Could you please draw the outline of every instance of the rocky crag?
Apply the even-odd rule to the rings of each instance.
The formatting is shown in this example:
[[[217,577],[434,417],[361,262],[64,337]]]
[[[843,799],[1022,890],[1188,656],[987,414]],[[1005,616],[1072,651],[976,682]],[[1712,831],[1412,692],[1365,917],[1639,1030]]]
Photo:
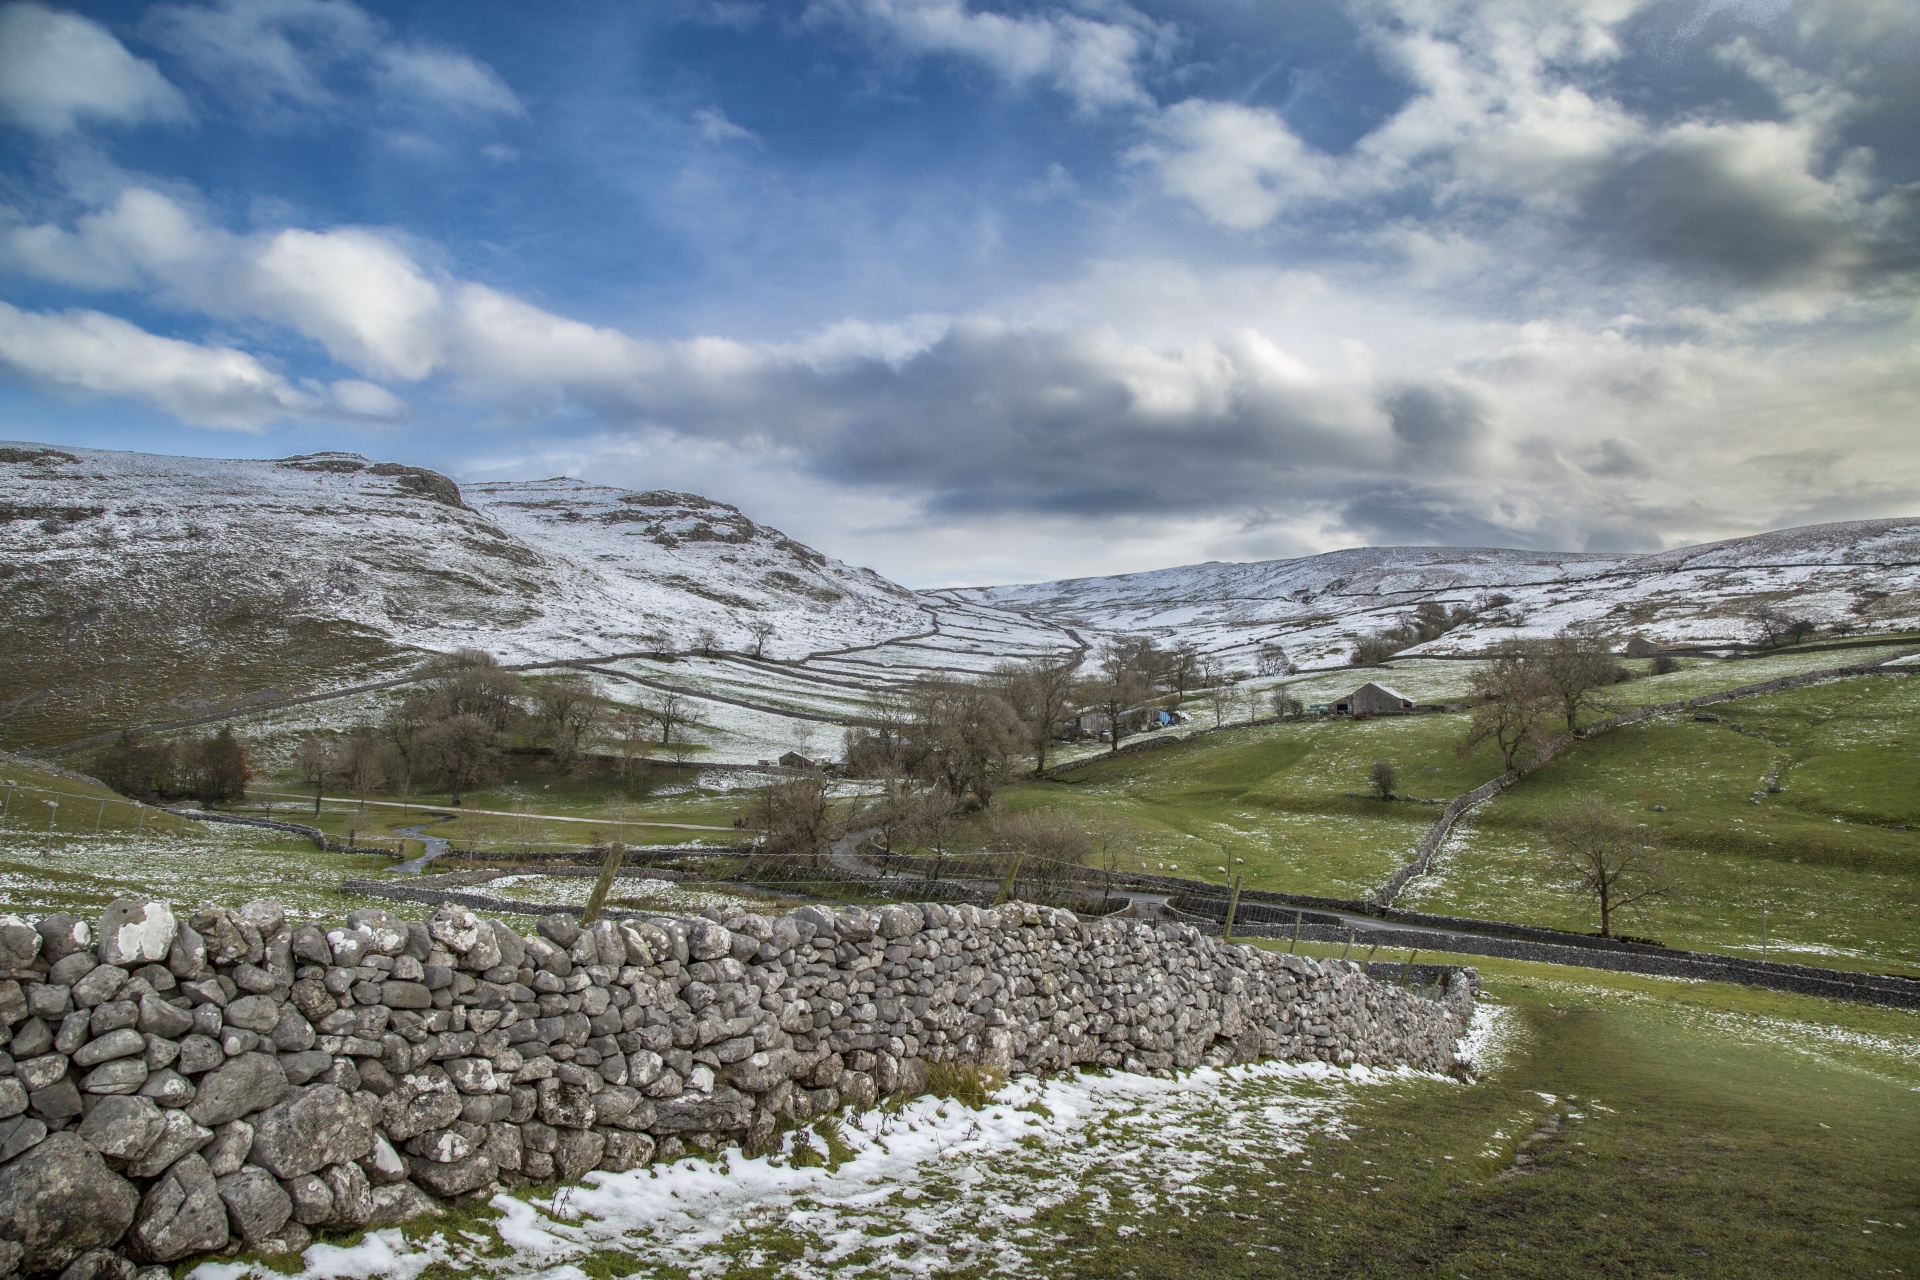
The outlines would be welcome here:
[[[1478,988],[1471,970],[1454,971],[1439,1000],[1367,978],[1355,966],[1220,944],[1185,926],[1082,920],[1062,910],[932,905],[596,921],[549,916],[531,937],[449,903],[424,924],[365,909],[334,930],[291,921],[277,904],[201,908],[183,921],[162,901],[120,899],[92,923],[64,913],[0,924],[0,1274],[62,1275],[64,1280],[164,1280],[163,1264],[244,1247],[272,1255],[304,1249],[314,1231],[390,1224],[437,1210],[436,1202],[729,1146],[770,1150],[781,1128],[892,1093],[924,1091],[931,1063],[966,1062],[1009,1074],[1094,1064],[1150,1073],[1276,1057],[1450,1070]]]

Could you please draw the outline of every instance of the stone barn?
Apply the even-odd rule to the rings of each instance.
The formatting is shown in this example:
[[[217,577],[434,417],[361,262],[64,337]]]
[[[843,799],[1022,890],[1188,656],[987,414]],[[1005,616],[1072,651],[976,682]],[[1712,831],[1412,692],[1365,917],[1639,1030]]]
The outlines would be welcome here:
[[[1332,714],[1356,717],[1412,713],[1415,706],[1414,701],[1398,691],[1374,682],[1367,682],[1350,694],[1332,703]]]

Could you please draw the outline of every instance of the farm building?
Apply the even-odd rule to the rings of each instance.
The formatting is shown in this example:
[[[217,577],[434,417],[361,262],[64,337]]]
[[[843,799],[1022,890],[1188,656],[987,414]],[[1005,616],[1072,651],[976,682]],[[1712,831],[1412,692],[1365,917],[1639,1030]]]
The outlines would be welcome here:
[[[817,762],[795,751],[788,751],[778,758],[778,763],[781,767],[793,769],[812,769],[820,766],[821,762]]]
[[[1367,682],[1350,694],[1333,702],[1331,714],[1358,717],[1388,714],[1405,714],[1414,711],[1414,701],[1403,694],[1379,683]]]

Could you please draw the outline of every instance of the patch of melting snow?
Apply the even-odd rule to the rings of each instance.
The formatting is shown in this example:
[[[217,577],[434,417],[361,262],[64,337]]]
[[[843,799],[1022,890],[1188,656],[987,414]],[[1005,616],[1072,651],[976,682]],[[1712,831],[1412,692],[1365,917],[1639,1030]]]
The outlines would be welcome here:
[[[794,1163],[797,1154],[820,1146],[806,1131],[788,1135],[774,1155],[750,1159],[736,1151],[616,1174],[599,1172],[544,1199],[498,1194],[490,1204],[501,1216],[491,1226],[502,1249],[475,1251],[435,1233],[411,1243],[397,1231],[371,1233],[351,1250],[320,1243],[304,1254],[306,1280],[393,1275],[409,1280],[437,1259],[511,1280],[581,1276],[580,1262],[610,1251],[698,1276],[723,1276],[743,1265],[771,1266],[782,1277],[924,1276],[989,1266],[1011,1274],[1039,1274],[1050,1235],[1032,1219],[1071,1202],[1080,1221],[1126,1230],[1121,1219],[1209,1212],[1209,1177],[1255,1160],[1300,1153],[1309,1135],[1342,1133],[1344,1114],[1362,1088],[1417,1083],[1458,1088],[1448,1077],[1402,1069],[1335,1068],[1321,1063],[1264,1063],[1224,1069],[1198,1069],[1173,1080],[1114,1072],[1016,1080],[998,1089],[981,1111],[927,1095],[900,1108],[839,1117],[839,1140],[851,1154],[834,1167]],[[1509,1017],[1497,1010],[1476,1017],[1462,1052],[1498,1055]],[[262,1269],[203,1263],[191,1280],[278,1280]]]

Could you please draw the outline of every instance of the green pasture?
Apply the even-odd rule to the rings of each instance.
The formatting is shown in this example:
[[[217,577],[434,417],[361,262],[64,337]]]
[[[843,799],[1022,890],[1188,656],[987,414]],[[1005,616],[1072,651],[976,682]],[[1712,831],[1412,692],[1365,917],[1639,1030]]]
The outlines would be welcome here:
[[[1565,892],[1540,833],[1557,808],[1575,797],[1598,796],[1644,827],[1676,885],[1673,897],[1654,901],[1626,922],[1628,931],[1679,946],[1758,955],[1764,909],[1770,955],[1817,964],[1920,972],[1920,678],[1892,675],[1859,677],[1716,706],[1719,723],[1670,716],[1581,742],[1472,814],[1436,861],[1434,874],[1410,886],[1400,905],[1586,930],[1598,923],[1587,908]]]
[[[1074,769],[1062,781],[1028,782],[1005,789],[995,803],[1010,810],[1041,809],[1062,812],[1091,824],[1123,827],[1134,839],[1133,862],[1144,869],[1213,880],[1240,873],[1248,886],[1271,890],[1344,896],[1372,889],[1406,859],[1439,812],[1437,806],[1369,798],[1368,772],[1374,760],[1389,759],[1399,768],[1402,793],[1445,800],[1501,771],[1494,751],[1482,748],[1462,758],[1455,749],[1467,722],[1457,714],[1358,720],[1311,720],[1232,729],[1136,754],[1123,754]]]
[[[1482,1079],[1461,1088],[1413,1082],[1367,1093],[1337,1134],[1317,1136],[1304,1151],[1222,1169],[1202,1181],[1205,1212],[1140,1219],[1123,1235],[1087,1228],[1070,1203],[1030,1223],[1044,1241],[1032,1259],[1042,1274],[1077,1277],[1308,1277],[1842,1277],[1914,1274],[1920,1265],[1920,1013],[1737,988],[1455,956],[1482,968],[1488,1000],[1504,1010],[1503,1043]]]
[[[127,800],[106,789],[36,767],[16,756],[0,760],[0,793],[5,793],[5,818],[0,823],[0,911],[38,915],[59,909],[92,915],[118,896],[155,896],[189,909],[207,900],[233,906],[261,897],[281,901],[302,916],[343,919],[346,912],[372,902],[344,897],[338,890],[343,877],[371,875],[391,865],[390,858],[325,854],[307,840],[260,829],[197,822]]]

